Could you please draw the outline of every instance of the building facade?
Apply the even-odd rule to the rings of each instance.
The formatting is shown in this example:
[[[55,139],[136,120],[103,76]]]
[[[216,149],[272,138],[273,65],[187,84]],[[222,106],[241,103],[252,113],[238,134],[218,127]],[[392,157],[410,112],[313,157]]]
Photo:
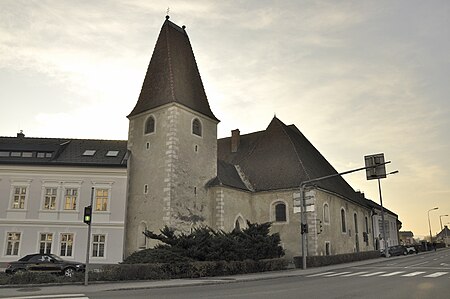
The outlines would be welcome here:
[[[84,207],[90,205],[91,195],[93,202],[92,231],[90,249],[90,261],[95,264],[115,263],[122,260],[122,254],[124,227],[124,216],[126,189],[126,141],[118,141],[28,138],[20,132],[17,137],[0,137],[0,262],[12,261],[30,253],[54,253],[68,260],[84,261],[86,257],[87,241],[87,226],[83,221]]]
[[[265,130],[244,135],[237,129],[231,132],[231,137],[217,139],[217,128],[218,120],[211,111],[185,27],[179,27],[167,18],[162,27],[146,73],[138,101],[129,116],[128,150],[130,154],[128,166],[128,190],[124,256],[155,245],[141,234],[147,229],[156,233],[166,225],[186,234],[199,225],[227,231],[245,226],[247,222],[273,222],[272,231],[280,234],[288,258],[301,254],[300,214],[293,204],[301,182],[338,173],[294,125],[286,125],[275,116]],[[310,205],[306,213],[309,230],[307,247],[309,255],[327,255],[374,250],[379,228],[374,227],[374,209],[379,207],[354,190],[343,178],[338,176],[310,186],[309,195]]]

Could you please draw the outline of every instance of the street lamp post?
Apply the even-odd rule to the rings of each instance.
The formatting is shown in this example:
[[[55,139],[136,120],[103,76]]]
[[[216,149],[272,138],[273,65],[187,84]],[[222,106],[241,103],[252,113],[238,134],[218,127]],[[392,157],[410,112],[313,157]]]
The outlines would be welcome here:
[[[429,210],[428,209],[427,215],[428,213],[428,222],[429,226],[430,240],[430,244],[432,241],[432,233],[431,228],[430,217],[430,213],[429,215],[430,211],[431,211],[439,209],[440,208],[437,207],[433,208]]]
[[[441,215],[439,216],[440,220],[441,232],[443,230],[442,219],[442,217],[446,217],[450,215],[447,214],[445,215]]]

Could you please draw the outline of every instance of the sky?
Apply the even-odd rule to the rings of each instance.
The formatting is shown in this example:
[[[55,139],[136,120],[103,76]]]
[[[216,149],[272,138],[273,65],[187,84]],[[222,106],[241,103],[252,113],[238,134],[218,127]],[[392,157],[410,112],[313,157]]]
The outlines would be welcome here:
[[[274,115],[286,124],[295,124],[339,173],[364,166],[364,155],[383,153],[388,161],[387,171],[400,171],[381,181],[383,205],[398,215],[403,229],[412,231],[416,237],[429,235],[428,214],[433,235],[440,231],[440,219],[444,225],[449,223],[450,207],[450,1],[392,0],[368,1],[276,1],[254,0],[243,1],[51,0],[0,0],[0,136],[15,136],[21,129],[27,137],[91,138],[127,140],[128,116],[137,101],[148,64],[168,9],[171,22],[186,26],[212,111],[221,121],[218,127],[218,137],[230,136],[230,131],[237,128],[244,134],[266,129]],[[363,171],[344,176],[354,189],[365,192],[366,197],[380,203],[377,180],[367,181]],[[440,209],[427,212],[436,206]]]

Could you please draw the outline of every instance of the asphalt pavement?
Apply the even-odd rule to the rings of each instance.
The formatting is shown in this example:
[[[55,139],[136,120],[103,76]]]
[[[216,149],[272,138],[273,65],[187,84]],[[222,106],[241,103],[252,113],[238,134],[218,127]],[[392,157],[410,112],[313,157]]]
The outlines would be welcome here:
[[[4,285],[0,286],[0,298],[11,297],[18,297],[26,295],[54,294],[67,293],[65,294],[76,293],[85,293],[106,291],[123,290],[161,288],[204,285],[213,284],[220,284],[282,278],[316,274],[322,272],[361,266],[375,264],[388,260],[407,258],[407,256],[398,256],[400,257],[379,258],[349,263],[304,269],[291,269],[279,271],[246,274],[229,276],[180,279],[160,280],[138,281],[102,282],[91,282],[86,286],[82,284],[58,285],[51,285],[47,284],[39,285]],[[417,255],[424,255],[432,252],[424,252]],[[449,250],[449,248],[439,249],[442,250]]]

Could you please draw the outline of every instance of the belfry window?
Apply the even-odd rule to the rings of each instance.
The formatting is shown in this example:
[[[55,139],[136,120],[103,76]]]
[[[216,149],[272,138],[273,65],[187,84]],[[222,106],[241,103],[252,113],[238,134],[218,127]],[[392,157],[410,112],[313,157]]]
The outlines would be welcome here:
[[[147,120],[145,124],[145,134],[155,133],[155,120],[153,116],[150,116]]]
[[[192,123],[192,134],[199,136],[202,136],[202,128],[201,123],[198,119],[194,119]]]

